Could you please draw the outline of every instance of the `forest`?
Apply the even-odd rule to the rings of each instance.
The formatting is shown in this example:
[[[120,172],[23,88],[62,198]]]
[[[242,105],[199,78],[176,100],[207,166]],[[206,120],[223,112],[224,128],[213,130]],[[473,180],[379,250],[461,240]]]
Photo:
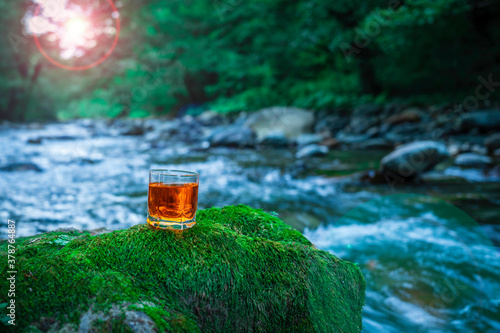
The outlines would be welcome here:
[[[107,24],[112,30],[110,34],[97,34],[92,44],[80,46],[78,56],[63,57],[63,46],[40,36],[40,44],[51,58],[67,66],[86,66],[108,52],[116,36],[116,46],[101,64],[85,70],[69,70],[56,66],[43,56],[27,23],[35,15],[42,0],[34,2],[0,2],[1,73],[0,88],[0,119],[19,121],[85,118],[142,117],[150,116],[196,114],[208,109],[223,113],[255,110],[274,105],[290,106],[336,113],[340,110],[369,102],[381,104],[396,100],[424,105],[460,102],[474,91],[480,80],[488,80],[494,87],[498,87],[500,68],[500,2],[484,0],[341,0],[337,1],[303,0],[294,1],[274,0],[245,1],[241,0],[158,0],[117,1],[115,11],[106,0],[76,0],[70,2],[83,8],[91,6],[95,29]],[[112,16],[113,12],[119,12],[119,30]],[[487,102],[494,102],[498,96],[492,95]]]

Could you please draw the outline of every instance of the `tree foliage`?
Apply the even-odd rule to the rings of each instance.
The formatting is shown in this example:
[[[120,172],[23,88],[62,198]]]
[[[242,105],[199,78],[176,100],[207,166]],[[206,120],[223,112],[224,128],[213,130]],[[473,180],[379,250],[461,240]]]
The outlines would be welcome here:
[[[109,59],[101,65],[83,72],[72,72],[52,66],[38,52],[31,37],[24,35],[20,19],[32,4],[15,2],[0,3],[2,54],[0,90],[0,113],[2,118],[17,120],[50,117],[91,117],[140,116],[181,112],[212,108],[221,112],[252,110],[271,105],[291,105],[315,109],[332,109],[341,105],[351,105],[371,100],[382,101],[388,98],[406,98],[423,95],[433,102],[473,93],[479,76],[500,73],[500,1],[458,0],[341,0],[337,1],[305,0],[292,1],[276,0],[245,1],[241,0],[142,0],[124,3],[119,9],[122,29],[118,45]],[[19,36],[22,40],[13,47],[12,35]]]

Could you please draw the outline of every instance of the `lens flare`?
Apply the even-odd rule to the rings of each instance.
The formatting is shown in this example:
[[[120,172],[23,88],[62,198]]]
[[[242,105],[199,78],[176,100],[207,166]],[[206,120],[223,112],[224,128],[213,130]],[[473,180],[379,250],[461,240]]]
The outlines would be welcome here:
[[[76,41],[82,40],[85,36],[85,35],[88,31],[90,25],[88,21],[85,19],[81,17],[74,17],[76,18],[69,19],[64,25],[64,33],[66,37],[71,38]]]
[[[56,35],[59,42],[59,46],[62,50],[60,56],[62,59],[79,58],[85,55],[85,50],[89,50],[97,45],[96,34],[95,35],[96,28],[93,24],[89,15],[80,10],[74,10],[78,7],[65,8],[63,11],[66,15],[59,15],[57,20],[51,14],[50,18],[62,23],[48,27],[42,24],[31,24],[31,18],[26,18],[28,30],[33,36],[36,46],[41,53],[48,61],[54,65],[64,69],[80,71],[88,69],[98,65],[104,61],[110,56],[117,44],[120,33],[120,21],[118,12],[112,0],[106,0],[111,8],[111,16],[115,23],[112,31],[106,34],[110,36],[114,35],[112,43],[107,51],[97,60],[89,64],[80,66],[70,66],[53,59],[42,46],[39,37],[45,33],[51,33]],[[40,0],[34,0],[37,5],[34,13],[30,15],[34,18],[45,15],[46,8],[40,4]],[[47,40],[54,42],[53,37],[47,38]],[[52,22],[47,18],[47,22]],[[83,14],[87,16],[80,16]]]

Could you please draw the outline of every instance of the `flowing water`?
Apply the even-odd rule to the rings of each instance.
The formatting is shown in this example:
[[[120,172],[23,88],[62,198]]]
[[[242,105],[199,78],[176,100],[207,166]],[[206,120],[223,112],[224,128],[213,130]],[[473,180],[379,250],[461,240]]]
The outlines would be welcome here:
[[[360,170],[375,169],[384,152],[356,152],[334,151],[324,158],[314,158],[304,164],[296,161],[292,150],[261,150],[216,148],[207,150],[173,140],[156,147],[142,137],[119,136],[112,130],[96,130],[105,123],[80,121],[72,123],[2,128],[0,134],[0,165],[29,162],[37,164],[43,171],[0,171],[0,238],[7,236],[6,219],[15,219],[17,236],[27,236],[64,227],[122,229],[145,221],[149,168],[165,168],[193,170],[200,172],[199,208],[242,203],[277,213],[283,220],[299,230],[320,248],[359,265],[367,282],[366,305],[363,312],[365,332],[496,332],[500,327],[500,183],[498,175],[476,170],[463,170],[450,166],[443,167],[425,184],[366,185],[347,174]],[[42,136],[48,137],[39,144],[31,144],[26,141]]]

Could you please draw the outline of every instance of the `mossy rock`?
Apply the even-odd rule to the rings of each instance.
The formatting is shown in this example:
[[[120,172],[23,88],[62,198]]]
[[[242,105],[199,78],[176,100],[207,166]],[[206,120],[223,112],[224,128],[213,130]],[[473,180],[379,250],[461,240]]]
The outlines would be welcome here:
[[[17,239],[16,264],[17,273],[16,290],[16,324],[15,329],[0,326],[2,331],[61,331],[127,332],[132,331],[189,332],[361,332],[361,313],[365,295],[365,282],[357,265],[339,259],[327,252],[319,250],[298,232],[277,218],[263,211],[240,205],[198,211],[196,226],[182,233],[154,229],[144,224],[121,230],[95,235],[85,232],[67,230],[30,237]],[[7,242],[0,243],[0,257],[1,276],[7,276]],[[1,283],[0,303],[7,303],[8,285]]]

